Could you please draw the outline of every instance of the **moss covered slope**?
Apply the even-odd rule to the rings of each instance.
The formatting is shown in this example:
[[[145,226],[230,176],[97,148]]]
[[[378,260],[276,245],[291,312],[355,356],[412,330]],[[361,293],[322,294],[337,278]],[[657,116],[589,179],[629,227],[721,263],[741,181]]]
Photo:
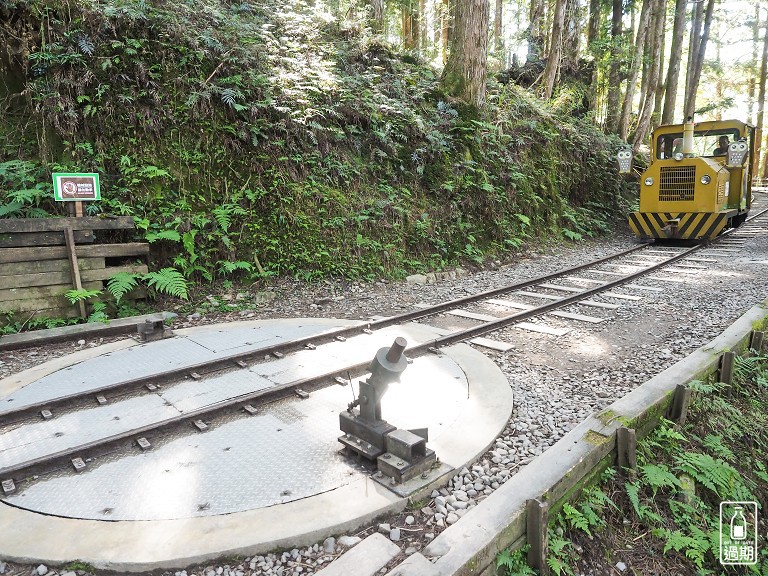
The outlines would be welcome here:
[[[0,216],[36,215],[61,209],[50,205],[50,171],[100,171],[104,200],[90,209],[136,216],[155,246],[156,259],[171,262],[189,277],[209,277],[241,270],[312,277],[330,274],[352,277],[399,276],[411,270],[434,268],[515,248],[527,237],[554,233],[575,239],[603,231],[608,223],[624,218],[618,202],[622,188],[609,159],[615,147],[588,122],[569,115],[570,93],[546,106],[524,90],[492,84],[488,109],[479,113],[444,97],[435,70],[380,43],[351,14],[341,21],[305,2],[194,0],[0,0],[0,98],[7,113],[0,122]]]

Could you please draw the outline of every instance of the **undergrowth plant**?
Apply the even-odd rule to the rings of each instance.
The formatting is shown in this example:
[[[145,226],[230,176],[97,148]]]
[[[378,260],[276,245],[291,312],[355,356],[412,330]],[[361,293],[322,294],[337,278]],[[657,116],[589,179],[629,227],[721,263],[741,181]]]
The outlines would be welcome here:
[[[88,205],[89,212],[135,216],[140,231],[151,244],[156,269],[176,268],[188,282],[206,282],[232,278],[250,281],[277,274],[313,279],[331,275],[352,278],[394,277],[504,255],[549,234],[576,240],[600,234],[623,216],[625,184],[615,176],[612,158],[618,142],[604,136],[589,120],[574,116],[568,93],[547,104],[518,87],[490,84],[488,107],[482,111],[460,105],[441,92],[439,74],[425,62],[385,44],[364,25],[363,3],[354,4],[343,17],[325,13],[309,1],[244,3],[219,0],[106,0],[99,3],[27,0],[0,3],[0,45],[20,45],[11,53],[5,74],[8,84],[20,87],[11,113],[0,122],[0,134],[14,134],[15,145],[0,144],[0,208],[6,216],[44,215],[60,209],[47,200],[51,171],[100,172],[103,200]]]
[[[638,443],[637,469],[621,473],[611,468],[606,470],[597,484],[584,489],[578,501],[564,503],[561,512],[552,519],[548,530],[549,546],[548,566],[554,575],[570,575],[612,569],[620,559],[640,574],[645,564],[665,573],[694,573],[700,576],[731,573],[719,564],[720,544],[719,505],[724,501],[768,502],[768,467],[764,458],[768,448],[768,357],[758,354],[736,358],[733,385],[698,380],[690,384],[694,394],[686,424],[682,427],[663,419],[656,429]],[[506,551],[497,558],[498,573],[505,575],[522,573],[518,563],[523,557]],[[742,573],[768,575],[768,551],[762,543],[756,565],[738,567]],[[768,523],[762,509],[758,529],[759,534],[768,533]]]

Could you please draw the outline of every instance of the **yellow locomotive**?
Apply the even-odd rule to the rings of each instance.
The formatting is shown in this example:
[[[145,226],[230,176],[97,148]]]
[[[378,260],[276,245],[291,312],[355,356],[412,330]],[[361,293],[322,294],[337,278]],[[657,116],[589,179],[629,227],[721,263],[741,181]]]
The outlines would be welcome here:
[[[695,124],[690,120],[684,124],[659,126],[652,134],[650,150],[651,164],[640,177],[639,210],[629,215],[629,226],[640,239],[668,239],[697,240],[714,238],[726,228],[739,226],[746,218],[751,205],[752,195],[751,187],[754,164],[755,128],[737,120],[700,122]],[[628,172],[631,161],[631,151],[620,151],[618,159],[621,171]]]

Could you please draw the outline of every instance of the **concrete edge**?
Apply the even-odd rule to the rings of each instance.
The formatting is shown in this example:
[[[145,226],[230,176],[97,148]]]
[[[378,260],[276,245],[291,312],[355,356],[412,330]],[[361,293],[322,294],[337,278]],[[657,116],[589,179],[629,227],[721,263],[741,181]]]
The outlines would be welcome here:
[[[177,314],[168,312],[160,312],[123,318],[111,319],[106,322],[97,322],[60,327],[16,334],[0,335],[0,350],[10,350],[69,339],[78,336],[88,337],[97,336],[105,336],[136,331],[136,325],[148,319],[162,319],[163,321],[175,318]]]
[[[517,549],[526,543],[525,507],[527,499],[538,498],[546,501],[555,509],[615,461],[615,431],[622,426],[636,426],[639,437],[653,429],[670,405],[675,386],[706,377],[718,371],[720,354],[727,351],[743,351],[748,347],[750,334],[768,323],[768,299],[750,309],[716,338],[598,413],[589,417],[465,515],[460,522],[448,527],[419,554],[432,561],[430,570],[412,556],[389,572],[388,576],[461,576],[494,574],[496,555],[504,549]]]
[[[396,556],[400,553],[399,547],[383,535],[375,532],[353,547],[355,554],[345,554],[331,564],[317,572],[314,576],[347,576],[351,574],[358,576],[372,576]]]
[[[0,533],[10,536],[0,541],[0,557],[13,562],[58,565],[77,559],[103,569],[131,572],[182,567],[229,555],[251,555],[283,548],[310,545],[332,535],[355,530],[381,516],[402,512],[410,499],[400,498],[368,477],[325,493],[276,506],[226,515],[162,521],[111,522],[62,518],[43,515],[0,503]],[[465,372],[473,400],[452,425],[430,443],[442,451],[452,466],[461,467],[486,450],[506,424],[512,411],[512,392],[506,377],[489,358],[464,343],[445,348],[445,353]],[[91,357],[110,351],[117,345],[124,347],[135,345],[134,341],[128,340],[75,353],[76,359],[60,358],[23,372],[25,379],[43,375]],[[465,430],[475,428],[474,438],[484,438],[482,449],[472,446]],[[277,321],[260,320],[239,323],[239,327]],[[422,325],[413,325],[415,331],[430,331]],[[311,525],[311,530],[299,534],[295,531]],[[347,321],[320,319],[338,325]],[[206,327],[188,329],[197,331]]]

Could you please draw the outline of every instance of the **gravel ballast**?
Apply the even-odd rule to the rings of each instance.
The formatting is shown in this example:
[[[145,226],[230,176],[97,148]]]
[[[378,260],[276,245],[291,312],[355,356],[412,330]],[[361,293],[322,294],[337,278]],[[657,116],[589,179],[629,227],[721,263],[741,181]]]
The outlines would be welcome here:
[[[381,532],[402,549],[402,556],[422,549],[443,528],[461,520],[463,515],[594,411],[600,410],[719,334],[748,308],[768,298],[768,232],[761,232],[729,256],[704,249],[696,257],[717,260],[685,273],[663,271],[653,275],[663,280],[640,280],[635,283],[660,290],[646,290],[624,287],[615,291],[642,297],[638,302],[597,297],[593,299],[621,305],[613,310],[572,306],[565,310],[606,319],[598,324],[547,317],[535,322],[570,329],[567,334],[558,337],[511,327],[488,336],[511,343],[514,348],[504,353],[478,348],[498,363],[514,391],[515,405],[512,419],[489,452],[457,473],[446,486],[432,493],[431,498],[397,517],[387,518],[354,534],[338,535],[310,547],[166,573],[178,576],[225,576],[310,574],[324,567],[347,548],[373,532]],[[635,246],[634,238],[619,236],[609,239],[531,252],[507,264],[496,263],[489,269],[427,283],[381,282],[366,284],[339,281],[308,284],[286,280],[265,289],[209,295],[208,301],[243,305],[246,309],[225,313],[203,310],[182,316],[173,325],[178,328],[233,320],[287,317],[328,317],[366,319],[375,315],[386,316],[554,272]],[[86,340],[0,353],[0,378],[79,349],[100,344],[101,340]],[[61,575],[69,571],[52,567],[14,565],[0,561],[0,574],[37,574]],[[440,326],[468,327],[466,319],[442,317]],[[501,309],[480,307],[467,309],[488,314],[499,313]]]

